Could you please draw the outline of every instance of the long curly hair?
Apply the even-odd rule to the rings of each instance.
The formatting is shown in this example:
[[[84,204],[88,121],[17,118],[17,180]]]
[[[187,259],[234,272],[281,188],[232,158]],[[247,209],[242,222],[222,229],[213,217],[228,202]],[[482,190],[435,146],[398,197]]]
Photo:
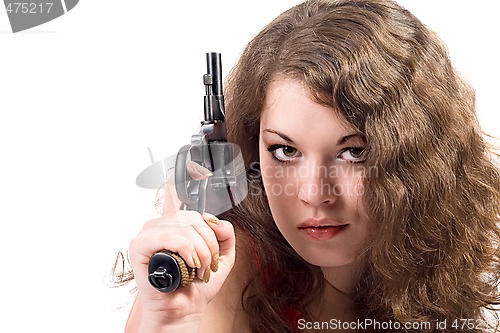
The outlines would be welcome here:
[[[239,60],[228,76],[226,86],[228,139],[241,147],[247,167],[250,193],[240,206],[223,215],[235,224],[241,244],[248,244],[257,264],[250,268],[254,277],[245,290],[242,301],[248,316],[252,332],[292,332],[291,321],[284,318],[285,312],[290,318],[290,309],[295,309],[308,319],[310,305],[322,295],[324,279],[319,268],[309,265],[296,254],[276,228],[268,206],[258,166],[259,121],[267,89],[273,78],[288,77],[303,82],[317,102],[337,109],[343,117],[363,134],[368,145],[366,166],[377,169],[376,175],[365,178],[364,200],[370,220],[369,240],[362,253],[366,263],[355,294],[359,317],[403,323],[412,322],[448,322],[447,328],[433,328],[432,332],[496,332],[498,328],[482,329],[486,320],[492,325],[499,320],[493,308],[500,303],[499,287],[500,275],[500,181],[497,154],[480,128],[475,112],[475,92],[452,65],[445,46],[436,34],[401,6],[391,0],[309,0],[284,12],[257,34],[242,52]],[[407,332],[422,332],[427,330],[414,328]],[[494,318],[484,317],[488,312]]]

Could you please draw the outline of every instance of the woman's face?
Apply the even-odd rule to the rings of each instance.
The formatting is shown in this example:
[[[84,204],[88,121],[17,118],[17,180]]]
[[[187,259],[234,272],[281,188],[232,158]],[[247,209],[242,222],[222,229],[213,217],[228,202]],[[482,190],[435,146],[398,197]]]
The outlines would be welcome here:
[[[309,263],[323,267],[336,267],[352,263],[357,253],[367,236],[367,221],[362,207],[363,179],[367,172],[364,165],[364,149],[366,145],[361,136],[344,121],[332,108],[323,106],[312,101],[309,97],[307,91],[300,82],[292,80],[277,80],[271,84],[267,93],[260,124],[259,154],[263,181],[268,200],[276,225],[295,251]]]

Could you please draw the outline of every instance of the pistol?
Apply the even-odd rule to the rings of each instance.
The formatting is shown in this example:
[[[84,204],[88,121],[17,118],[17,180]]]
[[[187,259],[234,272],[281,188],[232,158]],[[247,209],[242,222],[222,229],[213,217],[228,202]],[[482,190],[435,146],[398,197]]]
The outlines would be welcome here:
[[[177,154],[175,162],[175,186],[177,195],[182,203],[181,210],[196,210],[201,214],[208,212],[214,215],[220,214],[234,207],[244,199],[248,192],[244,163],[240,148],[235,144],[227,142],[222,74],[221,54],[214,52],[206,53],[207,73],[203,75],[203,82],[205,87],[204,106],[204,116],[199,133],[192,135],[190,144],[182,147]],[[183,259],[177,254],[165,250],[154,254],[150,259],[148,270],[148,278],[153,287],[163,292],[171,292],[192,282],[196,275],[196,269],[187,266]],[[199,164],[212,172],[212,176],[202,180],[194,180],[187,171],[186,164],[189,161]]]

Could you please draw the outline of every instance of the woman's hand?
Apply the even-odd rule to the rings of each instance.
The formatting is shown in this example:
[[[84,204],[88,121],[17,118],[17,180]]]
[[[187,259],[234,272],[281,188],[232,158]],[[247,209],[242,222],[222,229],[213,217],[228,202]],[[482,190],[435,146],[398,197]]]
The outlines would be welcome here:
[[[176,194],[174,180],[170,179],[166,186],[163,210],[162,216],[146,223],[140,233],[131,241],[129,251],[132,265],[142,307],[141,331],[143,327],[158,330],[165,326],[193,327],[200,322],[207,304],[218,292],[234,264],[235,252],[235,239],[233,227],[229,222],[220,220],[209,214],[201,215],[197,212],[180,210],[181,203]],[[167,250],[178,253],[190,267],[197,268],[197,278],[190,284],[171,293],[163,293],[152,287],[148,280],[148,264],[151,256],[162,250]],[[198,166],[194,168],[189,164],[188,169],[193,179],[201,179],[208,176],[200,172]]]

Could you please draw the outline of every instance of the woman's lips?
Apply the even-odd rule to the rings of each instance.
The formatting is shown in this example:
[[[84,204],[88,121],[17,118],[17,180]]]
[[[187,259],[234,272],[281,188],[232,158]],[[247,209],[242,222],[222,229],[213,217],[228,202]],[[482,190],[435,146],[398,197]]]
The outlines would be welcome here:
[[[332,238],[345,229],[348,224],[341,224],[327,218],[321,219],[308,219],[298,226],[299,231],[303,233],[307,236],[315,240],[327,240]]]
[[[347,225],[341,225],[337,226],[333,226],[315,227],[309,227],[299,228],[300,231],[304,233],[309,237],[315,240],[327,240],[332,238],[335,236],[347,227]]]

